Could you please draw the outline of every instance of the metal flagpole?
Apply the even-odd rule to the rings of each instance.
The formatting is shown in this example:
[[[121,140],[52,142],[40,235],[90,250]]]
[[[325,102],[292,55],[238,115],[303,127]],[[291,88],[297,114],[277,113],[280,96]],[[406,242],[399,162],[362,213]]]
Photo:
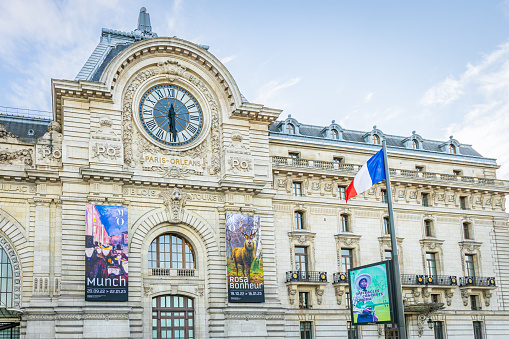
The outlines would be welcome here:
[[[389,169],[387,156],[386,141],[384,137],[382,144],[383,148],[384,164],[386,187],[388,206],[390,231],[392,255],[392,266],[393,296],[393,300],[395,304],[397,325],[398,329],[399,339],[407,339],[406,333],[403,302],[402,295],[401,279],[399,267],[399,261],[397,245],[397,241],[395,233],[394,221],[391,190],[389,174]]]

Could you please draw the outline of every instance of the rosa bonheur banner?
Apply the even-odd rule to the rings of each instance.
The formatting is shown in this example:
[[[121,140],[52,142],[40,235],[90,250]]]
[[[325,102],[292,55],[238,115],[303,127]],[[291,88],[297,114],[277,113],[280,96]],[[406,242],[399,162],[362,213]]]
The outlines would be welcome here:
[[[86,261],[85,272],[85,301],[128,301],[128,216],[126,207],[116,206],[94,205],[86,204],[86,232],[85,257]]]
[[[350,269],[348,273],[349,279],[351,313],[352,324],[357,325],[381,324],[392,323],[393,321],[391,299],[392,301],[389,273],[389,261],[380,262]]]
[[[265,301],[264,290],[264,278],[262,256],[262,244],[261,239],[260,216],[255,215],[233,214],[227,213],[225,218],[226,232],[227,267],[228,299],[229,302],[254,303],[260,303]]]

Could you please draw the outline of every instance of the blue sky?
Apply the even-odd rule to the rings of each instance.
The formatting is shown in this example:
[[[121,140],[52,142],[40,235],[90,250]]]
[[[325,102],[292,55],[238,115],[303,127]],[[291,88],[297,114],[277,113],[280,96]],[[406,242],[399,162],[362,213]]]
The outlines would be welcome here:
[[[369,131],[376,124],[384,133],[407,136],[414,130],[424,138],[446,141],[451,134],[461,143],[470,144],[484,156],[496,158],[502,166],[498,175],[509,180],[509,153],[506,146],[509,142],[509,20],[509,1],[503,1],[250,1],[93,1],[0,1],[0,105],[47,110],[51,109],[50,78],[73,79],[98,43],[102,27],[130,31],[135,28],[140,7],[145,6],[150,14],[153,30],[161,36],[173,36],[210,46],[210,52],[220,59],[230,71],[244,95],[251,101],[284,110],[282,118],[290,114],[303,123],[326,125],[333,119],[347,129]]]

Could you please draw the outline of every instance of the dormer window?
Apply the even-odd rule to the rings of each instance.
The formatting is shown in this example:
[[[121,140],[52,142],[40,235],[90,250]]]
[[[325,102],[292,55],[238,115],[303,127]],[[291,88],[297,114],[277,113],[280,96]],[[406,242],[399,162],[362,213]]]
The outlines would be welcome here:
[[[295,134],[295,126],[293,124],[289,123],[287,126],[288,130],[288,134]]]
[[[380,142],[380,137],[378,135],[374,134],[373,136],[373,140],[374,144],[378,144],[379,146]]]
[[[456,154],[456,148],[454,144],[450,144],[449,146],[449,150],[450,154]]]
[[[414,150],[415,149],[419,149],[419,142],[415,139],[414,138],[412,145]]]
[[[332,139],[334,139],[338,140],[339,138],[339,134],[337,130],[336,129],[332,129],[331,131]]]

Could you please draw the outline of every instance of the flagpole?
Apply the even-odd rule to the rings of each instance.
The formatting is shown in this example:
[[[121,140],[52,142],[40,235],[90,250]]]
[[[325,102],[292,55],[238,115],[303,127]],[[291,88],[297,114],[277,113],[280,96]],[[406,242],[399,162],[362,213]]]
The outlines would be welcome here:
[[[389,168],[387,156],[386,141],[384,137],[382,144],[383,148],[384,165],[386,186],[389,217],[392,257],[392,270],[391,270],[393,277],[393,298],[397,323],[399,338],[402,339],[407,339],[406,333],[403,301],[402,296],[401,277],[399,267],[399,261],[397,245],[397,241],[395,233],[394,221],[391,190],[389,174]]]

